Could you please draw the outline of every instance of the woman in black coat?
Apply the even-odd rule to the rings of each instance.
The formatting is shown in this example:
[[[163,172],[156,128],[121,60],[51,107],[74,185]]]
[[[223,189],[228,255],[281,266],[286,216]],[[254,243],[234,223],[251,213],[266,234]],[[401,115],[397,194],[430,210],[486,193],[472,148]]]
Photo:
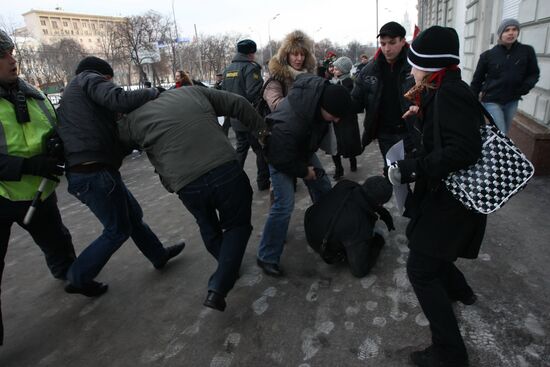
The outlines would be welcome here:
[[[350,170],[354,173],[357,169],[357,163],[356,156],[360,155],[363,151],[361,143],[357,114],[351,109],[346,116],[341,119],[339,123],[333,125],[337,143],[337,154],[332,157],[335,167],[334,179],[337,180],[343,176],[344,171],[340,157],[348,158],[350,162]],[[350,92],[353,88],[353,81],[351,78],[350,72],[353,65],[352,61],[347,57],[339,57],[333,64],[333,69],[334,77],[332,80],[333,83],[342,85],[347,88]]]
[[[409,112],[417,114],[416,128],[422,135],[417,157],[396,162],[388,171],[388,177],[393,184],[415,182],[414,191],[407,200],[406,209],[411,220],[407,228],[410,252],[407,264],[407,273],[423,311],[429,321],[432,334],[432,345],[425,350],[411,353],[411,359],[416,366],[468,366],[468,355],[458,327],[451,303],[457,301],[471,305],[477,298],[454,262],[458,257],[476,259],[485,232],[486,216],[466,209],[445,187],[443,180],[449,173],[468,167],[479,159],[481,152],[480,124],[484,121],[479,104],[467,85],[461,80],[460,71],[456,66],[459,62],[459,42],[455,29],[434,26],[421,33],[412,44],[408,54],[408,59],[417,85],[407,95],[416,102]],[[437,108],[439,115],[439,133],[434,133],[434,113]]]

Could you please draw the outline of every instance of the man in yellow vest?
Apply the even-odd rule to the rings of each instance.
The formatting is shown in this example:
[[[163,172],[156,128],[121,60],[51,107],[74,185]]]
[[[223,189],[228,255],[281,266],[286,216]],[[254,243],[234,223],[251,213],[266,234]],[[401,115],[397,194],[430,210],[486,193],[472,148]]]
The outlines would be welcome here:
[[[6,33],[0,29],[0,282],[4,266],[4,259],[7,251],[11,226],[15,222],[28,231],[34,240],[44,253],[47,264],[53,276],[59,279],[65,279],[67,271],[76,257],[70,234],[62,221],[57,204],[55,188],[64,170],[58,164],[58,160],[46,154],[46,139],[53,133],[56,122],[55,111],[44,95],[18,77],[16,61],[13,55],[14,44]],[[44,177],[48,180],[36,211],[28,224],[23,223],[26,212]],[[0,309],[0,346],[3,341],[3,329]]]

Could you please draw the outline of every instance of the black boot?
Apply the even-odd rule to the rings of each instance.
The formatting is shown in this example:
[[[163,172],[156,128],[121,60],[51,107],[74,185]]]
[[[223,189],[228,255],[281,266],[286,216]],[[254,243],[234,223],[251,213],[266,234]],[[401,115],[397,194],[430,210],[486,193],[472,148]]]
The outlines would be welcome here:
[[[344,171],[341,161],[341,157],[338,155],[332,156],[332,158],[335,165],[335,170],[334,177],[333,175],[334,180],[338,180],[343,177]]]
[[[357,161],[356,157],[351,157],[350,159],[349,157],[350,163],[350,168],[351,172],[356,172],[357,170]]]

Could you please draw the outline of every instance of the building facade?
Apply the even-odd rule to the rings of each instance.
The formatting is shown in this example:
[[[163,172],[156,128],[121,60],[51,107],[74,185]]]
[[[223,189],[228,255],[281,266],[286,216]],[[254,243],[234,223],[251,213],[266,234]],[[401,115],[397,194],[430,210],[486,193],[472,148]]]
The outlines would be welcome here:
[[[102,41],[102,37],[118,23],[122,23],[126,20],[121,17],[117,17],[72,13],[64,12],[59,10],[53,11],[34,10],[34,9],[23,14],[26,32],[33,38],[37,40],[41,43],[52,44],[64,38],[69,38],[74,40],[80,44],[85,50],[92,52],[98,50]]]
[[[503,18],[515,18],[520,22],[521,28],[519,42],[531,45],[535,49],[541,74],[539,81],[533,90],[520,101],[518,112],[509,135],[535,165],[537,174],[550,174],[550,0],[418,0],[418,20],[421,30],[433,25],[440,25],[456,28],[461,44],[461,66],[463,78],[468,84],[471,80],[481,53],[496,45],[498,38],[497,29]]]

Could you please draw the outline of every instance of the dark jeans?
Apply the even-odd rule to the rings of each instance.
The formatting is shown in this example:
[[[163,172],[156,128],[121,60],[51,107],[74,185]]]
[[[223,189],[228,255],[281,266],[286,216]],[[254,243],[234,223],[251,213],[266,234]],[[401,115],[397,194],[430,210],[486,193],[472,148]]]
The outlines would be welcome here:
[[[268,165],[263,155],[261,147],[256,139],[247,131],[235,131],[237,142],[236,151],[238,160],[243,169],[249,149],[251,146],[256,156],[257,176],[256,180],[259,189],[269,188],[270,176]]]
[[[161,262],[165,259],[166,251],[157,237],[142,219],[143,213],[139,204],[124,184],[118,171],[105,169],[92,173],[67,173],[68,184],[68,191],[83,203],[87,205],[104,227],[102,234],[87,247],[82,252],[71,266],[67,275],[68,280],[77,287],[81,287],[91,282],[99,273],[116,250],[130,237],[143,254],[154,264]]]
[[[208,285],[208,289],[224,296],[232,289],[238,276],[243,256],[252,230],[251,217],[252,189],[248,178],[236,160],[222,165],[210,171],[187,185],[178,192],[179,197],[185,206],[195,218],[199,226],[202,239],[208,251],[218,262],[217,270],[211,275]]]
[[[53,276],[60,279],[64,279],[68,269],[76,257],[70,233],[64,225],[61,218],[57,204],[57,200],[55,192],[44,201],[40,203],[29,225],[23,225],[23,219],[30,204],[27,200],[22,202],[10,201],[0,196],[0,285],[1,283],[3,270],[5,265],[4,261],[6,256],[12,223],[16,223],[29,232],[33,239],[43,252],[49,269]],[[0,345],[2,344],[3,336],[3,330],[1,320],[1,309],[0,312]]]
[[[430,324],[430,328],[432,335],[432,343],[437,354],[446,359],[456,359],[461,360],[468,355],[451,305],[451,300],[462,295],[472,292],[460,270],[451,262],[427,256],[411,249],[407,263],[407,273],[421,307]]]

